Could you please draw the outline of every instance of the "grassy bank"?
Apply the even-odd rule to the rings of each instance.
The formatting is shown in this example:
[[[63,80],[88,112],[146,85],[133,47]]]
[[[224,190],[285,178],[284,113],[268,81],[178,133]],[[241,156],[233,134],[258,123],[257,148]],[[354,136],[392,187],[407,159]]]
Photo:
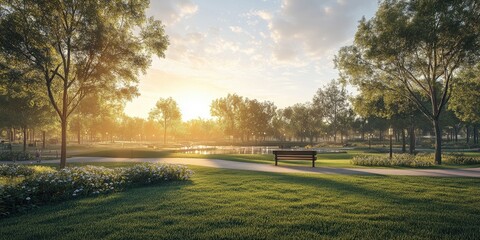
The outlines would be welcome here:
[[[416,177],[343,176],[296,174],[275,174],[193,167],[196,173],[190,182],[165,184],[161,186],[133,189],[113,195],[70,201],[56,205],[42,207],[29,213],[0,220],[0,239],[46,239],[61,238],[65,239],[96,238],[124,239],[139,238],[145,239],[188,238],[279,239],[346,238],[381,239],[401,238],[406,239],[419,238],[442,239],[448,238],[467,239],[480,239],[480,204],[479,179],[465,178],[438,178]],[[102,164],[110,167],[119,164]]]

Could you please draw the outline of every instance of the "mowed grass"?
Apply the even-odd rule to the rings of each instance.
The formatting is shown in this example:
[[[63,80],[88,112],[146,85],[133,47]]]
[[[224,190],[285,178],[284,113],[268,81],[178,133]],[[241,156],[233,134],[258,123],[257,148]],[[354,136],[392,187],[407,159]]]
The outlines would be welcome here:
[[[274,164],[274,154],[203,154],[181,153],[170,150],[137,149],[133,148],[129,149],[117,149],[103,149],[97,150],[93,149],[88,151],[76,153],[74,156],[79,157],[100,157],[123,158],[200,158],[217,159],[233,161],[266,164]],[[387,157],[389,156],[384,153],[369,153],[362,150],[350,150],[346,152],[334,153],[321,153],[317,154],[316,167],[356,168],[373,168],[376,166],[361,166],[352,164],[351,160],[354,156],[359,154],[368,155],[379,155]],[[291,160],[287,161],[279,161],[279,166],[311,166],[311,161],[293,161]],[[459,165],[445,164],[445,163],[439,166],[422,167],[425,168],[437,168],[441,169],[448,168],[463,168],[480,167],[480,164],[470,165]],[[392,168],[407,169],[410,167],[375,167],[378,168]],[[468,156],[480,156],[480,153],[469,152]]]
[[[166,150],[133,149],[104,149],[100,150],[95,150],[72,155],[78,157],[100,157],[123,158],[200,158],[217,159],[242,162],[265,164],[274,164],[274,154],[204,154],[182,153]],[[317,155],[316,167],[337,167],[360,168],[365,168],[362,166],[354,165],[350,163],[350,159],[352,158],[354,153],[332,153],[324,154],[323,153]],[[286,166],[311,166],[311,161],[279,161],[279,165]]]
[[[325,175],[297,174],[279,174],[192,167],[196,173],[191,181],[167,183],[159,186],[130,189],[125,192],[93,198],[87,198],[41,207],[25,214],[0,219],[0,238],[5,239],[196,239],[202,238],[217,239],[312,239],[331,238],[354,239],[480,239],[480,179],[468,178],[451,178]],[[101,164],[110,167],[119,164]]]

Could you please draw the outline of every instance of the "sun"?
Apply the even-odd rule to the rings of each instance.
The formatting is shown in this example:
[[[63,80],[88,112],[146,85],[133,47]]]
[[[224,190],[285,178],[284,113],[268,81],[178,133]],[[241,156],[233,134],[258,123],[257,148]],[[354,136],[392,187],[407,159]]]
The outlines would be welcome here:
[[[204,119],[209,119],[213,117],[210,114],[210,105],[213,99],[213,98],[206,96],[202,94],[189,94],[189,95],[177,98],[176,100],[182,114],[182,120],[187,121],[193,119],[201,118]]]

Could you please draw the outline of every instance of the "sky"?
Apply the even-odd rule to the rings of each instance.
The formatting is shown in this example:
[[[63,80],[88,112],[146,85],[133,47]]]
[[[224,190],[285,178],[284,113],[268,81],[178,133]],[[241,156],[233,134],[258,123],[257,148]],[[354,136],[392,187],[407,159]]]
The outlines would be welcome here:
[[[154,57],[150,66],[145,75],[140,76],[139,91],[141,95],[126,105],[125,112],[128,116],[146,118],[158,99],[172,97],[178,104],[184,121],[199,118],[210,119],[210,105],[212,100],[226,96],[230,93],[261,101],[272,101],[280,108],[311,101],[316,91],[332,80],[338,78],[338,72],[334,67],[333,58],[341,47],[352,44],[359,20],[363,17],[370,19],[378,8],[378,0],[151,0],[147,14],[163,22],[170,44],[163,58]]]

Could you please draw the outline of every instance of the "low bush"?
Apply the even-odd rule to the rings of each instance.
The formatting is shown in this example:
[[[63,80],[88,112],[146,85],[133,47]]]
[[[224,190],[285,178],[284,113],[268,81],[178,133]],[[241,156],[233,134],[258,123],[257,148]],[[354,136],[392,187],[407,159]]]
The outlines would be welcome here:
[[[435,165],[434,160],[434,154],[430,153],[420,153],[416,155],[404,154],[394,154],[390,160],[388,156],[374,155],[360,155],[354,156],[351,161],[353,165],[372,166],[394,166],[417,167],[422,167],[431,166]],[[480,159],[475,157],[465,155],[461,153],[450,153],[442,155],[442,161],[446,164],[465,165],[480,164]]]
[[[24,165],[10,164],[0,164],[0,176],[3,177],[10,177],[27,176],[31,175],[34,173],[34,169],[30,167]]]
[[[352,164],[356,165],[369,166],[395,166],[416,167],[421,167],[430,166],[434,165],[433,161],[428,160],[421,158],[417,158],[413,155],[407,154],[394,154],[391,160],[388,156],[374,155],[360,155],[354,156],[352,160],[351,159]]]
[[[443,157],[443,162],[445,163],[459,165],[467,165],[480,164],[480,158],[478,157],[468,156],[462,153],[449,153],[451,154],[446,154],[444,158]]]
[[[0,186],[0,215],[8,215],[15,212],[21,212],[36,206],[48,203],[86,196],[92,196],[122,191],[129,186],[134,185],[144,185],[176,180],[188,180],[193,172],[184,166],[176,165],[145,163],[129,168],[118,168],[112,169],[93,166],[66,168],[58,171],[43,171],[28,175],[23,181],[17,184],[9,184],[4,186]]]
[[[0,161],[23,161],[34,160],[34,156],[31,154],[27,152],[17,151],[1,151],[0,154]]]
[[[177,180],[188,180],[193,172],[187,168],[179,165],[157,164],[147,164],[139,164],[132,167],[124,169],[123,174],[131,183],[138,184],[143,184],[156,183],[164,181]]]

